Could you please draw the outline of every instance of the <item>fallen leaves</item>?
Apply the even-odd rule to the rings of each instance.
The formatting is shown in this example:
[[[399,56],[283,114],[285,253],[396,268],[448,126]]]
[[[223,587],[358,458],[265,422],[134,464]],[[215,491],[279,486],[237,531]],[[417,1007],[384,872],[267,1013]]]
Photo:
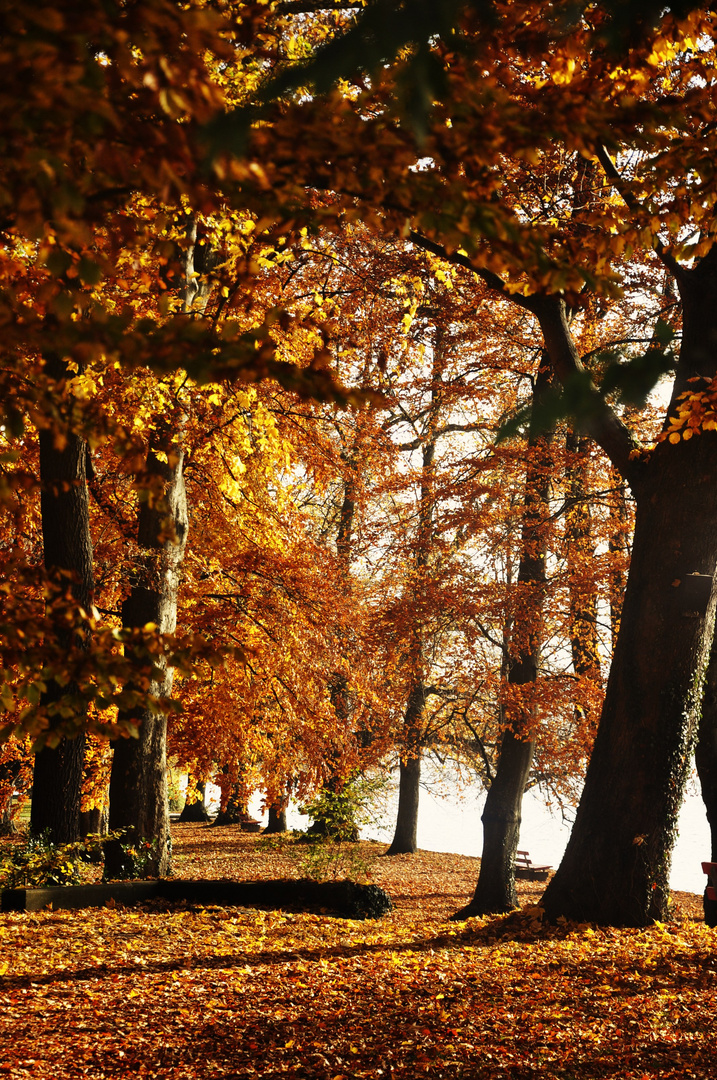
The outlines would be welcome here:
[[[379,860],[375,877],[395,898],[398,910],[378,922],[360,923],[314,915],[236,908],[144,907],[2,915],[0,921],[0,1006],[0,1076],[44,1078],[162,1077],[305,1078],[312,1080],[358,1080],[377,1077],[586,1078],[706,1077],[711,1074],[714,990],[717,986],[716,932],[688,919],[643,930],[603,930],[587,926],[544,926],[540,909],[533,905],[514,915],[450,924],[445,917],[464,902],[475,878],[477,860],[422,852],[418,856]],[[177,862],[190,858],[196,874],[198,854],[211,850],[214,859],[199,858],[205,876],[223,876],[232,861],[236,876],[278,875],[277,857],[257,851],[254,837],[190,825],[174,831]]]

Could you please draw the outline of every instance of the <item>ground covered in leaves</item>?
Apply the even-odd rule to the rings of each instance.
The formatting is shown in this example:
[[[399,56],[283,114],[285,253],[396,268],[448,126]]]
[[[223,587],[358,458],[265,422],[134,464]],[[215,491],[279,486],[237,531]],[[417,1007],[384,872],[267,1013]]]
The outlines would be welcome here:
[[[343,1080],[370,1078],[559,1078],[567,1080],[711,1077],[714,1073],[714,1009],[717,990],[717,931],[704,927],[698,897],[677,894],[674,922],[649,929],[617,931],[572,925],[546,928],[535,905],[542,886],[521,886],[524,909],[516,915],[451,924],[447,917],[468,900],[477,876],[478,859],[426,852],[372,862],[372,878],[392,895],[396,910],[378,922],[355,922],[323,916],[233,908],[142,907],[0,915],[0,1076],[62,1080],[84,1077],[241,1078]],[[298,875],[296,858],[261,848],[259,838],[228,829],[175,825],[175,869],[182,877],[253,878]],[[362,844],[362,857],[368,861],[382,848]]]

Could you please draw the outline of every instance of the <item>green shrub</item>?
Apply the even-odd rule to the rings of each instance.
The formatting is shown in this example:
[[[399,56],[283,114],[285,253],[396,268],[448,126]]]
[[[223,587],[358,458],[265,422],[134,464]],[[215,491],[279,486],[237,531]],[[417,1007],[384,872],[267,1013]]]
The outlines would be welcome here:
[[[80,841],[59,845],[52,843],[47,832],[37,836],[30,835],[23,843],[12,847],[0,860],[0,888],[43,887],[78,884],[80,880],[80,861],[87,861],[94,852],[101,851],[107,837],[93,834]]]

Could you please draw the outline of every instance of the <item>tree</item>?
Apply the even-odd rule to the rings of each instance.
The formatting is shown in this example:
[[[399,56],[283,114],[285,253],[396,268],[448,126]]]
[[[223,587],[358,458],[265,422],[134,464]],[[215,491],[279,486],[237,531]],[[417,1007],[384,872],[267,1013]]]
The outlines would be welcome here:
[[[74,428],[71,415],[73,395],[64,393],[69,373],[66,363],[58,356],[46,363],[47,374],[57,385],[57,395],[70,414],[58,418],[65,427],[44,427],[40,432],[41,513],[43,537],[44,563],[50,577],[61,587],[67,582],[74,600],[87,613],[92,611],[94,590],[87,479],[88,443]],[[53,704],[57,705],[59,716],[66,715],[68,691],[59,681],[48,683],[43,702],[49,715],[49,726],[43,734],[44,745],[36,751],[33,775],[33,792],[31,812],[31,830],[36,835],[47,834],[54,844],[69,843],[79,838],[84,747],[82,708],[77,703],[71,713],[74,729],[74,738],[53,737]],[[79,634],[61,620],[55,620],[54,630],[59,648],[69,651],[73,642],[86,649],[89,644],[87,628]]]
[[[136,559],[130,593],[122,605],[122,625],[131,628],[156,627],[161,634],[171,634],[176,630],[178,596],[181,568],[189,525],[183,470],[184,450],[175,442],[171,424],[163,440],[159,431],[147,457],[147,497],[140,507],[138,530],[139,555]],[[166,747],[166,715],[150,705],[133,711],[128,718],[136,724],[137,736],[117,741],[114,750],[110,783],[110,831],[125,830],[125,843],[151,842],[153,846],[147,869],[150,876],[164,876],[170,867],[170,847]],[[154,698],[166,700],[171,697],[173,672],[163,657],[158,657],[157,670],[149,689]],[[118,840],[107,844],[105,866],[108,877],[125,876],[123,844]]]
[[[706,345],[714,302],[716,257],[712,245],[712,181],[703,164],[712,139],[711,13],[701,9],[656,17],[660,32],[646,33],[627,58],[593,46],[608,39],[617,22],[611,9],[598,8],[592,21],[579,20],[562,36],[541,15],[519,25],[517,8],[504,4],[499,25],[479,30],[469,15],[455,21],[456,38],[432,43],[447,79],[420,147],[389,95],[409,62],[385,69],[356,99],[336,93],[288,106],[252,132],[241,174],[248,189],[247,162],[262,163],[274,199],[299,201],[298,178],[333,189],[342,208],[359,201],[376,227],[410,230],[414,242],[475,270],[497,293],[535,316],[554,372],[573,397],[582,387],[581,421],[631,487],[637,502],[635,541],[620,628],[599,729],[575,826],[562,865],[545,894],[548,914],[638,925],[664,914],[668,898],[669,853],[696,721],[696,705],[711,638],[712,607],[686,606],[681,586],[694,572],[713,577],[716,506],[709,486],[715,465],[710,393],[715,371]],[[618,276],[629,286],[628,260],[641,248],[654,251],[677,282],[683,310],[682,343],[664,437],[652,451],[641,448],[606,395],[625,389],[641,370],[658,373],[670,367],[664,349],[648,350],[637,367],[617,368],[601,394],[590,381],[575,348],[567,312],[585,304],[585,292],[594,289],[607,304]],[[551,166],[577,153],[599,163],[598,197],[584,205],[574,198],[575,170],[561,176]],[[550,198],[544,200],[537,175],[553,176]],[[283,151],[289,124],[300,155]],[[330,125],[319,122],[327,106],[342,119]],[[368,138],[375,150],[369,162],[357,153]]]
[[[546,586],[546,558],[548,550],[550,489],[554,467],[551,458],[551,434],[534,424],[529,437],[522,524],[520,561],[517,579],[518,596],[511,625],[506,633],[504,674],[507,687],[518,689],[503,705],[502,734],[496,770],[490,784],[482,816],[484,833],[480,873],[474,896],[469,905],[457,914],[461,917],[510,910],[517,906],[514,866],[520,831],[522,798],[527,785],[532,764],[536,738],[535,722],[531,691],[537,681],[543,637],[544,606]],[[544,354],[534,382],[534,401],[539,406],[550,386],[549,369]]]

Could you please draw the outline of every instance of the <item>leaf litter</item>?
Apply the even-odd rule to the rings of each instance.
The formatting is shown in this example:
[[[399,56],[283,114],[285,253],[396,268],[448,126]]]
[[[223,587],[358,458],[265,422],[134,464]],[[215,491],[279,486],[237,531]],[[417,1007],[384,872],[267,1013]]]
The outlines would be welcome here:
[[[448,917],[469,899],[477,877],[479,859],[424,852],[373,861],[372,878],[394,898],[395,911],[377,922],[360,922],[295,912],[164,904],[0,915],[0,1076],[13,1079],[142,1077],[340,1080],[429,1077],[490,1080],[623,1078],[630,1080],[713,1076],[714,999],[717,988],[717,931],[703,925],[699,897],[676,893],[673,922],[644,929],[615,930],[575,924],[545,925],[538,903],[543,884],[519,882],[520,912],[454,924]],[[182,877],[249,879],[297,875],[296,865],[284,854],[268,851],[241,830],[175,825],[175,872]],[[367,857],[384,849],[366,843]]]

